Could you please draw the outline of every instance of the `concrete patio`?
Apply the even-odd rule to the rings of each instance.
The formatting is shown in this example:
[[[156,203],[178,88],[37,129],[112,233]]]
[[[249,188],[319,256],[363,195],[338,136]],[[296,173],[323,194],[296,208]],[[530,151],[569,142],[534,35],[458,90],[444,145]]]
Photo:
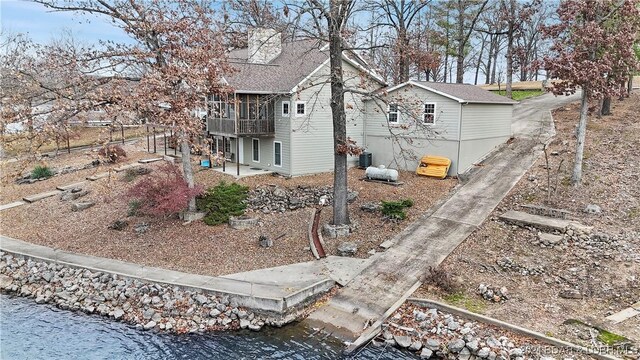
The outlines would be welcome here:
[[[228,162],[225,164],[224,171],[222,166],[213,167],[212,170],[232,176],[238,179],[246,177],[261,175],[270,174],[274,171],[265,170],[254,167],[247,165],[240,164],[239,167],[237,163]]]

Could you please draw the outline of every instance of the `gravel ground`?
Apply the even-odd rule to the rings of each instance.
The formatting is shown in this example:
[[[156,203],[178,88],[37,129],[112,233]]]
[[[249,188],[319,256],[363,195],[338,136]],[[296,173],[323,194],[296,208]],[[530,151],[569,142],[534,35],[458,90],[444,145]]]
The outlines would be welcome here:
[[[640,94],[636,93],[624,101],[613,100],[613,115],[601,118],[590,116],[585,153],[583,185],[572,187],[569,182],[575,147],[574,128],[579,115],[578,104],[572,104],[553,112],[558,134],[549,147],[549,152],[552,195],[547,203],[547,175],[545,160],[542,156],[497,208],[488,220],[443,262],[440,266],[460,289],[460,293],[450,290],[446,292],[432,284],[424,285],[415,296],[436,298],[522,326],[588,346],[594,344],[592,329],[577,325],[572,319],[587,322],[627,337],[636,344],[640,344],[640,315],[616,325],[607,322],[604,317],[621,310],[640,300],[640,169],[640,123],[636,120],[640,108]],[[571,211],[570,218],[594,227],[593,233],[608,235],[592,237],[584,242],[571,241],[560,246],[550,247],[537,243],[537,231],[507,225],[497,220],[500,214],[511,209],[520,210],[523,204],[540,205]],[[498,288],[507,287],[510,299],[500,304],[483,300],[478,292],[480,283]],[[600,206],[600,214],[589,214],[584,211],[589,204]],[[566,290],[576,291],[579,298],[564,298],[559,295]],[[556,174],[559,182],[555,191]]]
[[[259,219],[259,226],[245,230],[234,230],[225,225],[211,227],[199,221],[186,225],[174,218],[127,217],[128,199],[123,195],[133,183],[124,182],[120,173],[110,179],[103,179],[87,184],[92,193],[81,199],[96,201],[96,205],[82,212],[72,212],[70,203],[61,201],[58,196],[4,211],[0,215],[0,226],[4,235],[60,249],[182,271],[215,276],[312,260],[307,234],[311,212],[308,208],[277,214],[254,213]],[[365,171],[353,168],[349,172],[349,187],[360,194],[350,206],[351,219],[360,225],[348,239],[358,245],[357,257],[368,257],[367,251],[380,250],[379,244],[399,232],[437,201],[448,194],[457,183],[455,179],[438,180],[420,177],[408,172],[402,172],[399,179],[406,183],[398,187],[361,181]],[[291,188],[301,185],[310,186],[332,185],[332,173],[286,179],[278,176],[264,175],[240,179],[239,183],[252,187],[268,184]],[[360,210],[361,203],[385,200],[399,200],[407,198],[414,200],[415,205],[407,211],[408,219],[399,223],[385,221],[379,213],[368,213]],[[206,169],[202,169],[196,172],[196,182],[207,187],[215,185],[221,180],[234,181],[230,176]],[[283,234],[270,249],[259,247],[258,238],[261,234],[274,239]],[[108,229],[109,225],[120,219],[128,220],[130,226],[120,231]],[[326,239],[329,255],[336,255],[337,240]],[[137,234],[134,230],[135,224],[147,223],[150,228],[144,234]],[[322,213],[322,222],[328,222],[331,217],[331,207],[325,207]],[[46,191],[55,187],[53,181]],[[155,167],[158,162],[146,166]]]
[[[1,185],[0,190],[0,204],[8,203],[22,199],[22,197],[52,190],[58,186],[83,181],[86,177],[94,174],[108,171],[113,168],[119,167],[126,163],[135,162],[140,159],[153,157],[153,155],[141,150],[137,145],[126,145],[122,147],[127,153],[127,158],[118,164],[103,164],[97,167],[76,171],[69,173],[55,176],[51,178],[30,184],[16,184],[15,180],[20,176],[30,172],[37,165],[46,165],[53,169],[57,169],[68,166],[77,167],[81,167],[90,163],[98,158],[97,151],[89,151],[73,152],[70,154],[64,153],[52,158],[44,158],[40,161],[33,161],[33,159],[27,159],[14,162],[8,162],[4,161],[0,162]]]

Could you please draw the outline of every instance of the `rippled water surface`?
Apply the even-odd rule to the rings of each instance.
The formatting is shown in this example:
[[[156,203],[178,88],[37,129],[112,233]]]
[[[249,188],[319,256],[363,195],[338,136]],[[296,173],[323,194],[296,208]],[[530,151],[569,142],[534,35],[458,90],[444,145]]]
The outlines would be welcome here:
[[[312,331],[298,325],[288,326],[281,329],[265,329],[260,332],[237,332],[208,335],[190,335],[178,336],[137,330],[133,327],[100,317],[60,310],[46,305],[36,305],[32,300],[0,295],[0,359],[7,359],[278,359],[340,359],[343,347],[339,341],[325,335],[312,335]],[[361,359],[414,359],[411,354],[390,348],[385,349],[368,347],[352,358]]]

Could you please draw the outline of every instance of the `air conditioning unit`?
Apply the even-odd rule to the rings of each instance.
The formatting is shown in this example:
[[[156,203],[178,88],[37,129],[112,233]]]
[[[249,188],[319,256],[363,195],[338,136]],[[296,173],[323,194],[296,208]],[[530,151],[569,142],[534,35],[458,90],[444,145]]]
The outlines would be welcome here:
[[[372,153],[368,152],[363,152],[359,157],[359,167],[365,169],[370,166],[372,165]]]

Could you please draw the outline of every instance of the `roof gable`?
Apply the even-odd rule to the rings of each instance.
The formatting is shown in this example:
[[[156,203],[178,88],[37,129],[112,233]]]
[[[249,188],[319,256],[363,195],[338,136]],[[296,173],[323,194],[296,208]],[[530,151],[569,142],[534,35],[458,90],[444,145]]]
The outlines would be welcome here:
[[[280,54],[267,64],[257,64],[247,62],[248,52],[247,48],[233,50],[229,54],[229,62],[236,71],[224,77],[225,81],[238,92],[257,93],[290,93],[295,91],[299,85],[328,63],[329,57],[328,46],[316,40],[297,40],[282,43],[282,50]],[[360,57],[355,59],[343,53],[343,59],[356,67],[384,86],[384,80],[367,66]]]
[[[478,103],[501,104],[516,104],[517,102],[483,89],[474,85],[466,84],[429,82],[417,81],[409,81],[390,88],[382,90],[388,93],[394,92],[407,86],[415,86],[421,88],[448,98],[460,103]]]

